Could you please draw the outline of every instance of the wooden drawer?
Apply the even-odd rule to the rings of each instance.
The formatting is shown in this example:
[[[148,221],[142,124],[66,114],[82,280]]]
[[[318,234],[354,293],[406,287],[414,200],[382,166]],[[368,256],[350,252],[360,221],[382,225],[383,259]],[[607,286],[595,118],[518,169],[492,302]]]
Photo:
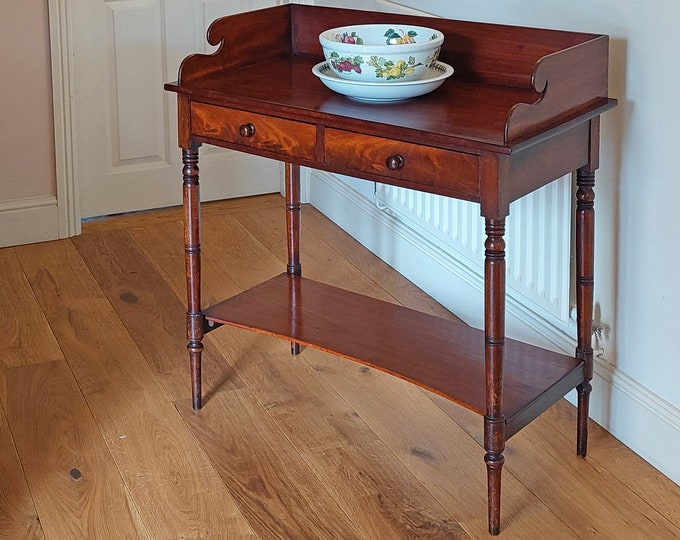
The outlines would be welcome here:
[[[235,144],[268,151],[283,155],[311,160],[315,158],[316,136],[316,125],[303,123],[260,114],[195,102],[191,103],[191,130],[194,135],[203,136]]]
[[[400,180],[405,183],[413,183],[422,186],[432,186],[434,192],[442,192],[468,200],[479,201],[479,156],[371,136],[358,134],[328,128],[325,133],[325,163],[332,168],[350,172],[365,173]]]

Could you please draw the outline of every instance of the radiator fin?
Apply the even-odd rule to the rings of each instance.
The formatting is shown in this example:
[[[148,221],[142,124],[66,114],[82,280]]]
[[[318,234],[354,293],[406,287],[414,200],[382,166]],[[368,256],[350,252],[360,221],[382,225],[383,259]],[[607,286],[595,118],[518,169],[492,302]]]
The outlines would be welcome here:
[[[509,295],[524,305],[538,311],[559,326],[566,325],[569,317],[571,262],[571,218],[572,178],[568,175],[512,203],[506,225],[507,286]],[[482,275],[484,256],[484,222],[478,204],[376,183],[376,201],[379,207],[412,228],[423,237]]]

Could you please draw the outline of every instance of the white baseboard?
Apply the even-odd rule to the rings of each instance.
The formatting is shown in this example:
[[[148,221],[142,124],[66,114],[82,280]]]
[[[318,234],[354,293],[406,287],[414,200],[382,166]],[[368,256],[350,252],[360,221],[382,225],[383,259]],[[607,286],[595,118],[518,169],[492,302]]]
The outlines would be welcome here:
[[[393,217],[377,208],[374,203],[332,174],[312,170],[305,185],[308,201],[370,250],[470,325],[478,328],[483,325],[483,279],[479,270],[471,268]],[[652,393],[644,386],[601,358],[596,358],[590,412],[593,419],[676,483],[680,484],[680,465],[668,448],[680,448],[680,410]],[[508,298],[507,302],[506,329],[508,336],[569,354],[575,350],[575,340],[562,329],[554,327],[539,314],[535,313],[515,299]],[[574,402],[573,392],[566,398]]]
[[[680,465],[673,451],[669,452],[669,448],[680,448],[680,410],[655,394],[647,388],[608,362],[596,358],[594,365],[593,391],[591,396],[590,417],[675,483],[680,485]],[[575,391],[566,398],[574,405],[576,401]]]
[[[0,201],[0,247],[4,247],[59,239],[59,216],[56,196],[44,196],[4,201]]]

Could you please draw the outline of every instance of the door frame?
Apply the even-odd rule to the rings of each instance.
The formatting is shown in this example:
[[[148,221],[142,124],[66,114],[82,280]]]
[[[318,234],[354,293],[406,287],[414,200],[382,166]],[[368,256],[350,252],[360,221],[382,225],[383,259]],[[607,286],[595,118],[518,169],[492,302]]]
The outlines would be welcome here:
[[[48,0],[49,35],[52,77],[52,91],[55,157],[56,199],[58,226],[58,239],[79,235],[81,231],[82,212],[81,207],[78,150],[78,127],[76,117],[76,93],[74,73],[75,67],[74,57],[75,49],[72,22],[72,3],[67,0]]]
[[[74,97],[72,86],[73,74],[72,70],[73,44],[69,23],[70,19],[70,9],[68,0],[48,0],[48,9],[51,56],[55,157],[59,235],[59,239],[81,234],[81,216],[78,190],[77,167],[76,128],[73,103]]]

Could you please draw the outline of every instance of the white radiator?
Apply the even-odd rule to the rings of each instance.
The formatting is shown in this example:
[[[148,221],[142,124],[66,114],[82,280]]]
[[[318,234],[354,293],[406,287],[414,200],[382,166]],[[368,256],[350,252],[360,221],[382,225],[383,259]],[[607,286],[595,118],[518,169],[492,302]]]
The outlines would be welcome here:
[[[568,331],[570,306],[572,181],[570,174],[514,202],[510,208],[510,215],[506,221],[506,237],[507,291],[510,298],[563,331]],[[411,228],[427,241],[450,253],[477,275],[483,275],[484,248],[484,221],[480,214],[480,205],[376,183],[376,202],[379,208]]]

